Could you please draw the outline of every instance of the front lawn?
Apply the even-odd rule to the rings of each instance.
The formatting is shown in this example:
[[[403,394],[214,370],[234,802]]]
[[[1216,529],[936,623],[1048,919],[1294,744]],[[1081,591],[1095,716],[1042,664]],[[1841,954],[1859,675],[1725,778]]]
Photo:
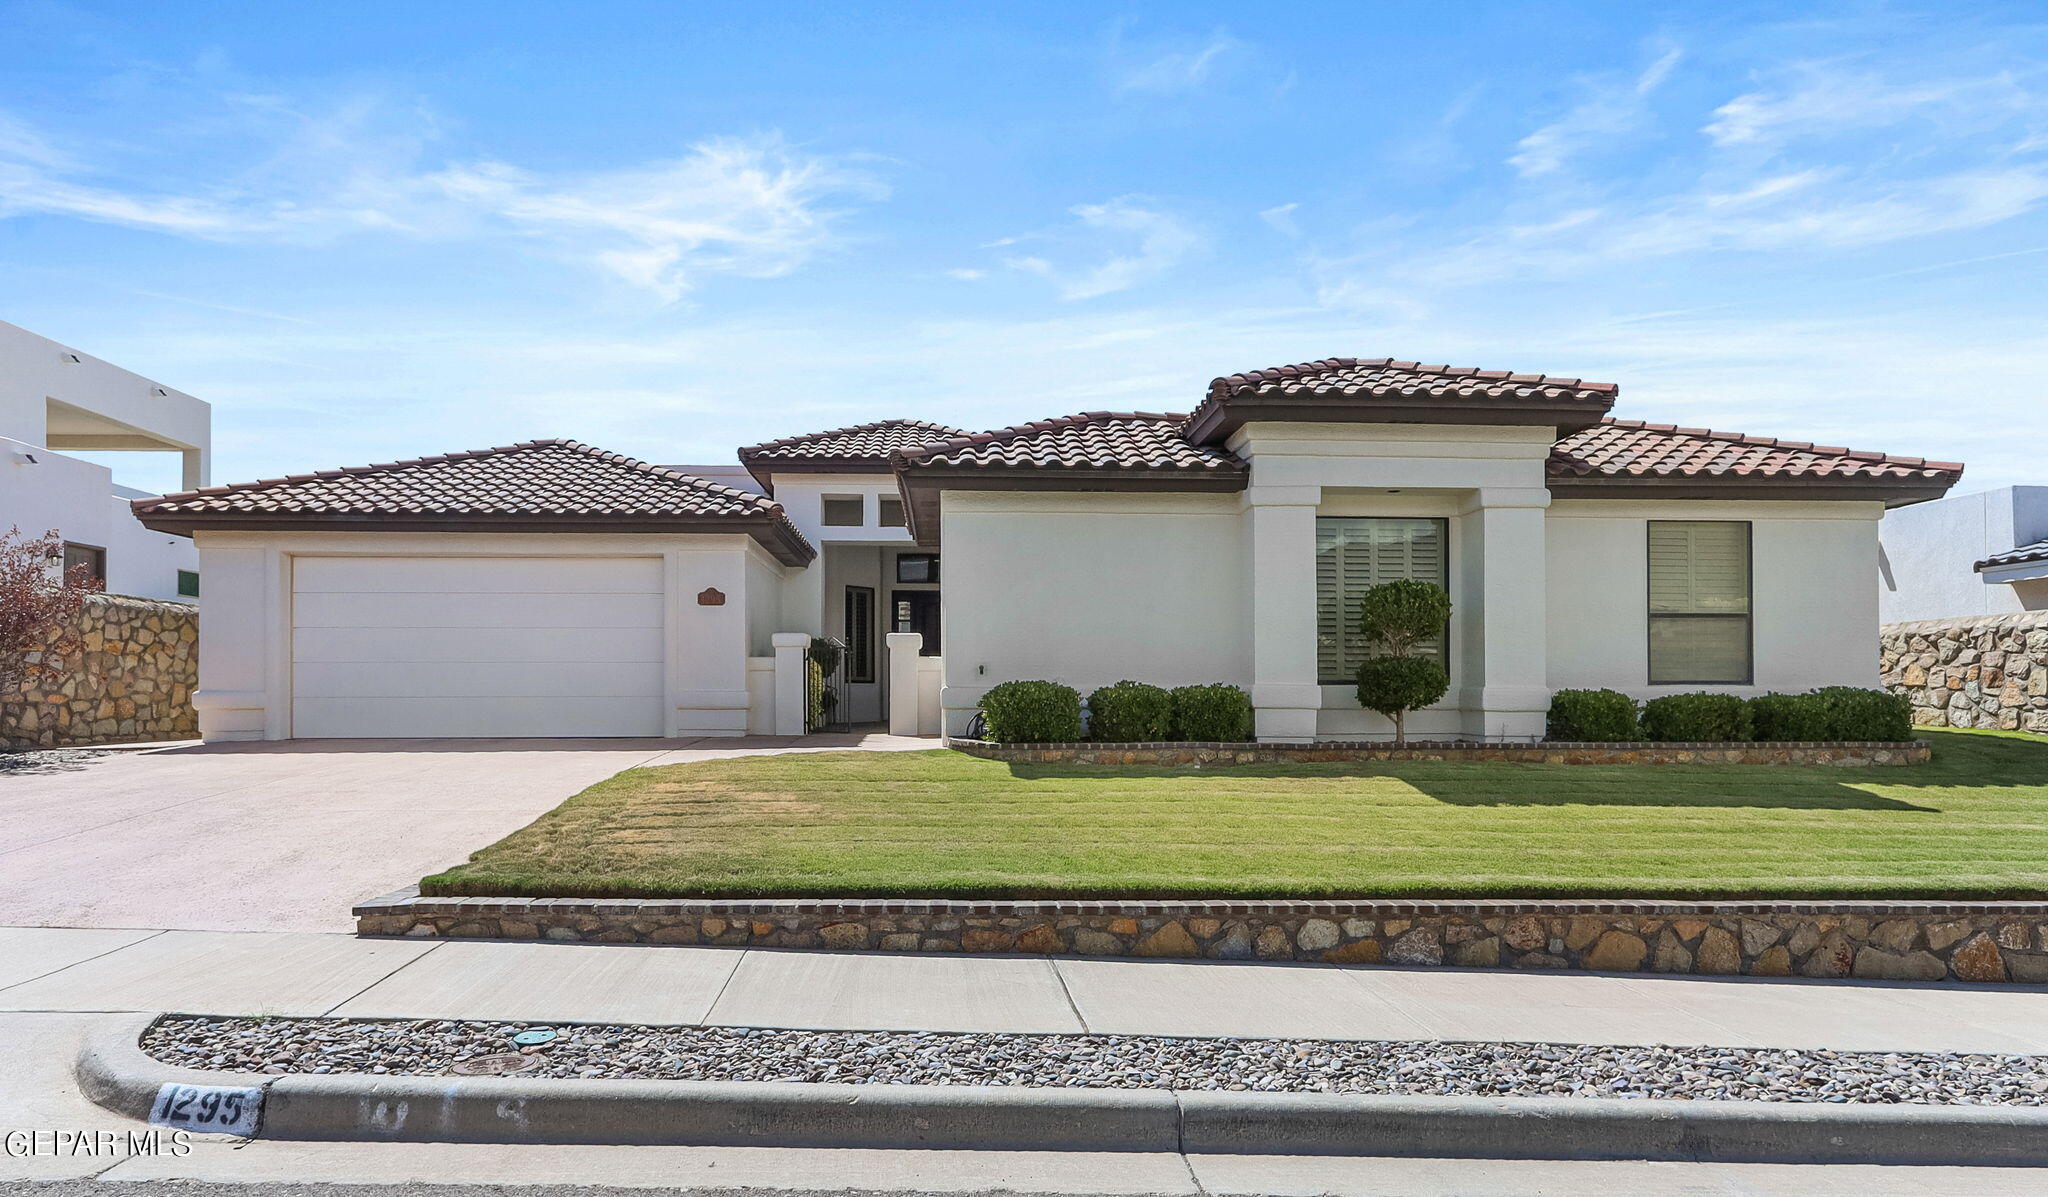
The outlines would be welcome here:
[[[1251,767],[1189,771],[1010,765],[946,751],[788,754],[627,771],[588,789],[460,866],[422,881],[426,895],[504,896],[1313,897],[1548,895],[1715,897],[2041,897],[2048,894],[2048,741],[2019,734],[1925,730],[1936,760],[1922,767],[1578,766],[1420,763]]]

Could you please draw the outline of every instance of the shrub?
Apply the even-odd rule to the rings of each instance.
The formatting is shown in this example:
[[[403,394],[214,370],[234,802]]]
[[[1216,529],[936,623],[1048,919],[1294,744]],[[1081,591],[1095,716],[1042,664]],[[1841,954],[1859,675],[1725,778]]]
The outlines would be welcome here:
[[[988,739],[1004,743],[1074,742],[1081,738],[1080,699],[1077,690],[1055,682],[1018,680],[998,684],[983,694],[982,703]]]
[[[1701,742],[1745,741],[1751,738],[1747,704],[1738,696],[1708,692],[1693,692],[1655,698],[1644,704],[1641,720],[1644,736],[1654,741]]]
[[[1090,714],[1089,739],[1112,742],[1151,742],[1168,740],[1173,734],[1173,706],[1171,694],[1162,687],[1126,680],[1096,690],[1089,696],[1088,705]]]
[[[1826,733],[1827,721],[1823,703],[1814,694],[1786,694],[1773,692],[1750,699],[1748,705],[1754,738],[1759,741],[1779,742],[1824,740],[1830,738]]]
[[[1240,688],[1225,684],[1180,686],[1170,691],[1173,737],[1180,741],[1239,743],[1252,740],[1254,735],[1254,715],[1250,696]]]
[[[1379,656],[1365,659],[1358,672],[1357,696],[1361,706],[1391,718],[1395,725],[1395,744],[1405,744],[1405,712],[1428,706],[1442,698],[1449,686],[1449,676],[1440,664],[1430,658],[1391,656]]]
[[[1573,742],[1625,742],[1637,740],[1641,734],[1637,705],[1629,695],[1610,689],[1564,689],[1554,693],[1548,715],[1546,736],[1549,740]]]
[[[1840,686],[1818,689],[1808,696],[1820,706],[1822,733],[1817,739],[1843,741],[1873,741],[1896,742],[1912,739],[1911,705],[1905,697],[1880,690]]]

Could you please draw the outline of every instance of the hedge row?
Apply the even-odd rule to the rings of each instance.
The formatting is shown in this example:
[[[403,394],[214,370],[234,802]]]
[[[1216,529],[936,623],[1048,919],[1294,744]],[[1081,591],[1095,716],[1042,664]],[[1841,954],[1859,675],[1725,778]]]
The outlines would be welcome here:
[[[1596,742],[1859,741],[1898,742],[1912,739],[1911,706],[1904,698],[1879,690],[1850,687],[1830,687],[1799,694],[1770,693],[1746,700],[1733,695],[1705,692],[1676,694],[1652,699],[1638,706],[1633,698],[1614,690],[1561,690],[1554,693],[1548,717],[1547,739],[1564,742]]]
[[[1182,686],[1171,690],[1135,681],[1123,681],[1095,690],[1088,698],[1088,738],[1101,742],[1244,742],[1253,739],[1253,709],[1248,693],[1237,687],[1223,684]],[[1078,742],[1083,738],[1081,697],[1074,688],[1050,681],[1008,681],[991,688],[981,699],[986,737],[1002,743]]]

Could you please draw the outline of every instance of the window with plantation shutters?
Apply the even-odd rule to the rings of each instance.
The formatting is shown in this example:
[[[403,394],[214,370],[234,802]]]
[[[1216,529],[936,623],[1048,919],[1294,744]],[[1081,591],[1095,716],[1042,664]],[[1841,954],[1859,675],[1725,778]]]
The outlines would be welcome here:
[[[1355,681],[1358,669],[1371,651],[1358,629],[1358,600],[1368,588],[1390,581],[1415,578],[1447,588],[1447,523],[1442,519],[1374,517],[1321,517],[1317,519],[1317,568],[1318,677],[1325,684],[1347,684]],[[1419,651],[1447,663],[1445,637],[1439,636],[1419,646]]]
[[[1649,596],[1649,683],[1654,684],[1748,684],[1752,681],[1751,524],[1743,521],[1648,521]]]

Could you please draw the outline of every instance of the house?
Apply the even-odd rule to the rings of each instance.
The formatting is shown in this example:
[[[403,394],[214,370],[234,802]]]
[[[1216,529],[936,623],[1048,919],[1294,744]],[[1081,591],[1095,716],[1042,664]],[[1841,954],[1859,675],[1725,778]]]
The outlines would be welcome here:
[[[1940,497],[1960,478],[1960,465],[1614,418],[1614,384],[1376,359],[1336,358],[1218,378],[1188,413],[1091,412],[978,433],[902,419],[782,439],[738,451],[748,486],[645,463],[571,441],[545,441],[193,491],[135,504],[150,528],[195,537],[210,584],[202,631],[201,723],[207,737],[732,735],[804,726],[803,653],[811,635],[843,639],[850,713],[909,731],[963,733],[988,687],[1011,678],[1055,678],[1084,689],[1130,677],[1162,684],[1233,682],[1252,693],[1261,740],[1383,737],[1388,725],[1357,707],[1348,678],[1365,651],[1348,614],[1363,588],[1393,578],[1426,578],[1448,589],[1456,612],[1436,644],[1454,681],[1441,703],[1409,719],[1419,733],[1493,740],[1539,738],[1552,691],[1608,686],[1641,696],[1706,687],[1744,694],[1876,681],[1878,524],[1886,509]]]
[[[194,397],[18,327],[0,321],[0,533],[13,526],[31,538],[55,530],[62,537],[65,567],[85,565],[109,592],[147,598],[192,600],[198,594],[199,556],[191,539],[144,528],[129,505],[147,492],[117,484],[110,468],[72,453],[151,452],[180,454],[184,488],[204,487],[209,481],[210,405]]]
[[[1881,523],[1880,616],[1883,623],[1993,616],[2048,609],[2048,486],[2018,486],[1949,497],[1890,512]]]

